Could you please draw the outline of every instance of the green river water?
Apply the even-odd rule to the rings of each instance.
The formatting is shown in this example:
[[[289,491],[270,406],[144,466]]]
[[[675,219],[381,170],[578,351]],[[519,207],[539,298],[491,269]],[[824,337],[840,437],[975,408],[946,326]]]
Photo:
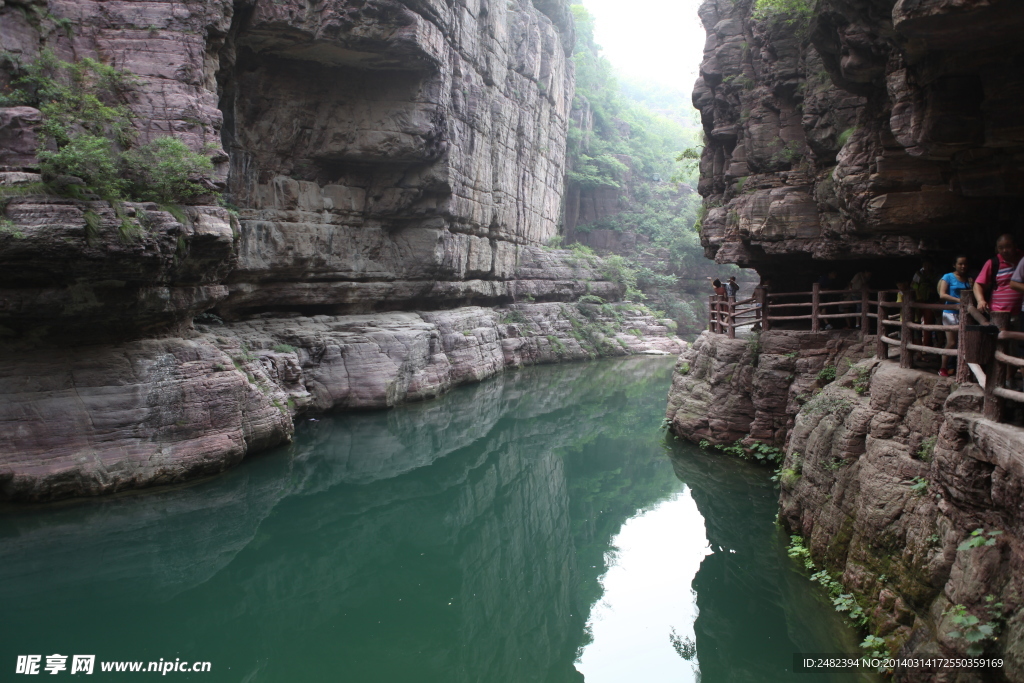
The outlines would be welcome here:
[[[0,516],[0,593],[4,610],[0,655],[0,681],[37,679],[15,673],[18,655],[69,655],[68,669],[44,680],[263,682],[444,683],[743,681],[825,681],[825,675],[791,673],[793,652],[856,652],[857,639],[785,553],[786,538],[773,526],[777,494],[764,469],[681,444],[660,428],[672,367],[670,359],[634,359],[524,369],[454,391],[438,400],[377,412],[351,413],[302,421],[292,445],[254,456],[222,476],[183,487],[47,506],[5,507]],[[157,661],[210,661],[209,673],[102,673],[101,661]],[[94,675],[70,674],[70,654],[96,654]]]

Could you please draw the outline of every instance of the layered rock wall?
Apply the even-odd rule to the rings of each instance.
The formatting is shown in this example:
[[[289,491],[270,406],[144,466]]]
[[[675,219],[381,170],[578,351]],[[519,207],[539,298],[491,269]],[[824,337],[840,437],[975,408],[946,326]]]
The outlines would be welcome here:
[[[293,417],[302,411],[385,407],[436,395],[453,386],[526,364],[645,352],[679,352],[679,341],[642,309],[567,305],[586,294],[619,301],[625,289],[599,261],[540,246],[555,234],[563,187],[566,121],[573,92],[571,13],[563,0],[465,1],[334,0],[318,4],[272,0],[162,2],[12,0],[0,6],[0,32],[4,53],[0,88],[17,88],[26,67],[49,52],[64,61],[94,58],[132,75],[125,94],[137,145],[170,134],[212,159],[215,171],[202,181],[212,193],[185,207],[67,197],[56,185],[76,180],[42,178],[36,154],[43,115],[33,107],[0,107],[0,343],[5,351],[0,372],[0,497],[36,500],[168,483],[223,470],[253,451],[290,439]]]
[[[723,335],[705,332],[679,356],[669,396],[666,416],[674,433],[695,443],[706,440],[710,444],[730,444],[738,440],[779,445],[785,444],[801,406],[809,400],[815,391],[827,384],[827,368],[840,373],[872,352],[855,332],[812,333],[808,332],[772,330],[744,339],[730,339]]]
[[[631,304],[612,305],[539,303],[495,309],[472,307],[445,311],[357,316],[266,317],[228,325],[198,325],[189,338],[168,338],[80,348],[23,352],[0,363],[0,498],[32,501],[173,483],[226,470],[250,453],[291,439],[294,415],[304,412],[390,407],[403,402],[433,398],[455,386],[488,378],[507,369],[528,365],[644,353],[662,355],[679,353],[683,344],[663,325]]]
[[[978,387],[958,388],[948,379],[882,362],[867,360],[822,393],[797,416],[783,470],[780,519],[795,533],[802,535],[815,558],[857,596],[870,615],[870,630],[885,639],[891,652],[918,656],[964,653],[970,645],[968,631],[955,619],[958,605],[995,631],[975,644],[980,651],[1006,659],[1001,674],[1011,681],[1024,680],[1024,621],[1022,617],[1022,513],[1020,494],[1024,485],[1024,429],[992,422],[980,416],[982,395]],[[936,673],[897,672],[898,680],[943,680]],[[996,680],[991,672],[975,672],[962,680]],[[864,393],[853,390],[858,375],[871,378]],[[976,548],[964,543],[981,534]]]
[[[572,96],[572,19],[562,2],[465,3],[329,2],[314,12],[303,3],[273,2],[75,2],[55,0],[40,4],[12,2],[0,9],[0,30],[11,68],[0,78],[4,86],[45,49],[68,61],[91,56],[134,75],[129,98],[138,143],[171,134],[212,157],[226,201],[235,207],[233,253],[222,254],[219,273],[195,262],[191,252],[193,215],[175,222],[149,208],[128,218],[145,228],[155,220],[175,245],[145,247],[199,267],[220,289],[185,293],[192,305],[164,318],[165,325],[214,305],[222,316],[239,317],[253,312],[302,309],[304,313],[334,314],[514,301],[520,251],[555,235],[563,187],[566,119]],[[33,238],[14,247],[11,237],[0,237],[6,289],[15,300],[33,296],[28,290],[53,273],[51,299],[65,298],[69,281],[98,293],[98,303],[117,302],[154,284],[176,286],[179,275],[125,277],[96,263],[92,273],[62,273],[56,262],[75,257],[75,238],[84,232],[87,203],[38,198],[27,189],[7,207],[13,230]],[[33,168],[34,134],[40,115],[25,107],[4,110],[10,150],[3,159],[6,185],[39,179],[16,174]],[[30,228],[44,228],[50,241],[68,237],[59,255]],[[152,327],[150,312],[140,305],[137,326],[141,332]],[[125,281],[121,292],[107,293],[110,280]],[[79,260],[91,261],[86,245],[79,244]],[[57,321],[59,310],[41,316]]]
[[[1012,2],[868,1],[824,0],[815,4],[810,20],[784,16],[755,21],[751,1],[707,0],[700,9],[709,38],[694,95],[707,134],[699,188],[707,208],[702,234],[707,253],[718,261],[755,267],[777,289],[804,290],[822,272],[832,269],[846,275],[870,267],[889,286],[915,272],[912,257],[930,255],[945,263],[959,250],[988,255],[998,234],[1020,230],[1021,185],[1018,70],[1011,66],[1022,59],[1021,46],[1008,35],[1024,21],[1024,13]]]
[[[982,391],[975,385],[957,386],[951,379],[877,360],[852,334],[772,331],[750,340],[730,340],[721,335],[704,334],[677,362],[667,415],[671,431],[684,438],[716,444],[761,442],[782,446],[786,454],[778,470],[781,488],[779,520],[790,532],[803,537],[816,564],[842,583],[868,616],[868,631],[885,639],[888,651],[906,656],[963,656],[972,645],[955,619],[961,608],[994,630],[976,645],[987,655],[1006,658],[1001,679],[977,672],[961,680],[1019,680],[1024,654],[1024,623],[1021,619],[1021,493],[1024,474],[1024,429],[982,418]],[[897,681],[946,680],[933,671],[896,671]]]

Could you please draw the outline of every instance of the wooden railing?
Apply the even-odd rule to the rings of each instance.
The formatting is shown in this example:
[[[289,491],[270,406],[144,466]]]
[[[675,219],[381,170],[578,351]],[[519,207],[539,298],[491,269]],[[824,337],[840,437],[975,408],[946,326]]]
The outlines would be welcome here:
[[[1024,342],[1024,333],[1001,330],[975,308],[973,293],[969,290],[962,291],[959,305],[914,302],[913,290],[822,290],[816,283],[810,292],[769,293],[765,288],[757,288],[751,298],[739,301],[721,296],[711,296],[709,302],[709,331],[735,338],[738,328],[759,325],[764,332],[779,322],[809,321],[810,330],[816,332],[833,320],[847,320],[858,326],[862,340],[867,337],[873,322],[877,358],[890,360],[890,347],[898,347],[898,359],[901,367],[914,368],[914,353],[957,358],[956,381],[963,384],[975,379],[985,390],[984,416],[997,421],[1003,420],[1006,400],[1024,403],[1024,392],[1005,387],[1007,379],[1013,377],[1017,368],[1024,368],[1024,358],[1009,353],[1012,342]],[[916,332],[946,332],[957,331],[958,344],[952,349],[913,343],[912,335]],[[934,311],[941,321],[941,312],[958,308],[958,325],[914,323],[915,311]],[[898,339],[889,331],[899,329]],[[859,305],[860,311],[849,310]]]
[[[739,301],[722,296],[713,295],[709,297],[709,331],[726,334],[731,338],[735,338],[736,330],[745,326],[760,325],[763,330],[771,329],[773,323],[796,321],[809,321],[811,331],[820,331],[823,321],[827,325],[830,320],[846,319],[852,321],[859,321],[860,330],[866,330],[870,319],[874,317],[869,311],[873,302],[870,297],[873,290],[828,290],[823,292],[816,282],[810,292],[769,293],[765,288],[757,288],[751,298]],[[842,311],[859,305],[861,310],[857,312]],[[810,298],[806,301],[780,301],[795,298]],[[793,314],[793,309],[809,309],[806,313],[802,311]]]

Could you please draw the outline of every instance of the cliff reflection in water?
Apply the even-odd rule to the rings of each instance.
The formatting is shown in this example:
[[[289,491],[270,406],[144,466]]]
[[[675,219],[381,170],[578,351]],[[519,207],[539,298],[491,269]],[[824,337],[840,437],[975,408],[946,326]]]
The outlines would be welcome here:
[[[0,668],[13,663],[18,654],[96,654],[99,660],[209,660],[214,668],[202,681],[506,682],[583,680],[581,651],[606,647],[588,619],[601,606],[604,620],[628,619],[604,584],[630,564],[623,531],[645,515],[684,502],[690,542],[683,551],[675,538],[654,538],[647,557],[660,545],[702,563],[696,577],[696,641],[703,680],[773,680],[754,676],[762,653],[752,639],[816,637],[821,623],[796,633],[819,604],[806,605],[788,585],[774,543],[770,487],[748,467],[742,476],[699,452],[667,459],[660,421],[672,369],[668,359],[636,359],[527,369],[453,392],[437,400],[386,411],[332,416],[303,424],[293,445],[250,459],[228,474],[186,487],[43,507],[6,508],[0,518],[0,592],[7,618],[0,649]],[[674,654],[667,629],[651,628],[650,644],[668,658],[637,663],[635,680],[685,680],[694,664]],[[680,635],[695,633],[688,577],[660,601],[669,606]],[[646,624],[625,621],[615,628],[642,631]],[[702,523],[712,541],[710,552],[703,538]],[[752,567],[738,561],[757,556]]]
[[[870,673],[837,672],[830,674],[792,673],[793,653],[858,653],[859,637],[823,599],[823,592],[799,571],[799,566],[785,554],[789,539],[774,526],[778,493],[761,468],[746,462],[701,451],[690,444],[674,443],[671,448],[671,459],[678,477],[686,482],[704,521],[710,550],[692,581],[699,615],[694,623],[696,653],[702,680],[729,683],[799,680],[809,683],[817,681],[873,681],[881,679]]]
[[[573,664],[584,637],[587,605],[598,597],[608,539],[637,508],[678,485],[657,446],[659,420],[671,366],[666,360],[644,358],[604,363],[528,369],[456,391],[442,399],[383,412],[342,415],[305,423],[293,445],[254,458],[223,476],[184,488],[46,507],[6,509],[0,525],[0,596],[17,627],[0,646],[0,663],[25,653],[94,653],[102,660],[199,659],[213,661],[213,674],[202,679],[231,681],[332,680],[380,681],[579,681]]]

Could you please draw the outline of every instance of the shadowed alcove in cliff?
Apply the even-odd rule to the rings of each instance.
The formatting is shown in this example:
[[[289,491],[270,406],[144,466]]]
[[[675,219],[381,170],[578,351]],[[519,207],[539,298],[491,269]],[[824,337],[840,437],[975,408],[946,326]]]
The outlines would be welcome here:
[[[299,312],[307,315],[357,312],[408,307],[408,302],[381,306],[387,295],[363,296],[339,291],[338,282],[377,282],[397,279],[427,279],[438,276],[437,250],[451,188],[445,163],[447,128],[437,61],[415,37],[393,37],[409,20],[395,4],[325,19],[308,33],[278,28],[272,9],[261,4],[253,8],[239,7],[221,53],[217,80],[224,120],[222,139],[231,156],[227,198],[242,211],[239,266],[231,278],[238,286],[218,311],[229,318],[265,312]],[[280,289],[304,289],[300,297],[250,294],[264,284]],[[334,283],[332,287],[315,292],[317,283]]]

